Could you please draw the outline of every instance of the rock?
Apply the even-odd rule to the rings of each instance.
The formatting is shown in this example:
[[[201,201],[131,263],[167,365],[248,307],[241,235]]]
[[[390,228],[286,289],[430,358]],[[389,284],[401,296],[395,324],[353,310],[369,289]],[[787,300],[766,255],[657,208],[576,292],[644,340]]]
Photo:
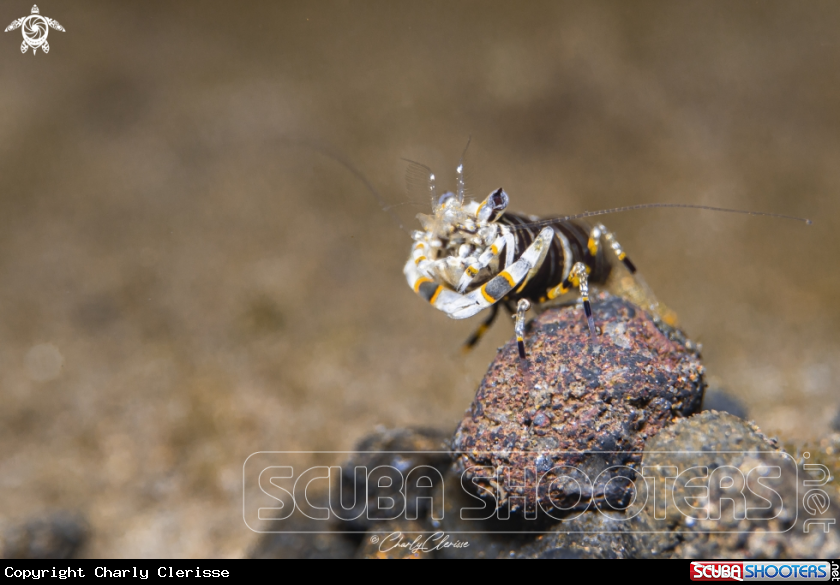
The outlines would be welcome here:
[[[459,521],[457,514],[450,514],[444,524],[445,531],[476,531],[461,536],[470,542],[469,549],[449,551],[448,556],[479,556],[501,558],[699,558],[770,559],[836,558],[840,551],[836,525],[840,522],[832,481],[828,481],[823,494],[814,493],[815,486],[803,483],[833,476],[839,467],[837,453],[840,444],[840,433],[820,442],[820,452],[800,453],[795,460],[752,424],[726,413],[708,411],[674,422],[649,441],[638,469],[636,500],[625,512],[607,512],[594,506],[572,518],[548,524],[512,517],[506,521],[492,519],[480,523]],[[447,509],[465,505],[466,499],[450,488],[447,477]],[[826,465],[827,474],[816,467]]]
[[[0,533],[0,559],[71,559],[77,554],[89,537],[89,527],[84,518],[76,514],[64,512],[58,512],[42,518],[33,519],[17,526],[13,526]]]
[[[673,550],[672,557],[679,558],[788,559],[817,558],[836,558],[840,553],[840,540],[837,535],[838,507],[827,493],[819,495],[803,482],[810,479],[815,468],[807,467],[779,449],[778,444],[761,433],[756,426],[726,413],[708,411],[677,423],[664,430],[648,444],[641,467],[670,471],[659,474],[657,483],[662,492],[656,498],[655,518],[647,508],[643,513],[646,522],[661,533],[660,550]],[[679,474],[679,480],[664,480]]]
[[[308,517],[298,510],[281,524],[268,527],[273,532],[265,532],[260,535],[247,554],[247,558],[254,559],[338,559],[353,558],[358,547],[361,535],[347,531],[345,526],[335,521],[325,521]],[[307,499],[314,506],[323,508],[329,506],[329,493],[325,490],[307,492]]]
[[[457,466],[445,464],[440,453],[394,451],[394,447],[430,447],[443,435],[438,431],[403,429],[377,431],[359,444],[360,451],[343,466],[348,470],[357,465],[430,465],[442,472],[443,481],[434,484],[429,493],[443,505],[441,509],[421,506],[392,520],[367,520],[366,532],[351,532],[358,524],[335,520],[315,525],[299,518],[288,528],[304,534],[265,534],[250,555],[255,558],[733,558],[737,559],[836,558],[840,551],[837,533],[837,492],[832,481],[819,489],[803,483],[840,473],[840,434],[831,435],[809,451],[795,451],[795,458],[781,451],[775,441],[766,437],[756,426],[724,412],[706,411],[668,426],[648,442],[636,470],[634,500],[625,511],[609,511],[593,502],[560,520],[545,518],[530,519],[523,514],[504,515],[503,509],[489,508],[489,519],[478,520],[463,516],[462,511],[479,503],[473,492],[465,490]],[[367,501],[396,495],[390,487],[369,486]],[[312,496],[315,505],[324,505],[325,494]],[[824,506],[819,519],[808,507]],[[745,480],[728,482],[721,474]],[[812,490],[827,490],[824,498]],[[304,533],[308,530],[326,531],[322,534]],[[685,472],[676,482],[672,476]],[[695,507],[684,508],[682,501]],[[824,464],[829,473],[820,472]]]
[[[490,515],[489,519],[479,520],[462,514],[463,510],[480,504],[462,485],[462,478],[454,467],[445,476],[445,484],[444,517],[439,528],[443,533],[467,542],[469,546],[438,551],[437,556],[441,558],[516,558],[522,548],[532,542],[536,536],[533,531],[543,529],[551,529],[551,525],[528,520],[516,515],[511,515],[508,519],[502,520],[497,518],[497,510],[489,507],[484,515]]]
[[[530,543],[522,547],[517,554],[517,558],[572,558],[615,559],[636,558],[643,556],[638,549],[638,541],[634,531],[645,528],[638,521],[628,520],[621,514],[588,511],[573,520],[560,522],[552,533],[539,535]]]
[[[445,477],[446,514],[440,529],[446,534],[468,543],[467,547],[449,549],[436,552],[439,558],[594,558],[605,559],[638,558],[658,555],[657,542],[650,542],[645,531],[651,530],[641,514],[629,519],[622,513],[602,512],[594,507],[561,521],[526,520],[523,516],[512,515],[506,521],[495,517],[482,521],[468,520],[461,517],[460,511],[466,507],[475,505],[475,500],[462,489],[457,475],[453,472]]]
[[[358,547],[359,540],[358,535],[330,532],[323,533],[307,532],[318,528],[311,522],[302,522],[290,527],[288,532],[276,533],[268,533],[261,536],[247,558],[258,559],[336,559],[353,558]],[[296,529],[303,532],[291,532]]]
[[[490,367],[469,410],[456,431],[453,443],[457,467],[484,498],[495,499],[495,505],[528,515],[542,510],[558,517],[588,505],[591,500],[619,507],[632,496],[631,482],[646,441],[675,420],[699,412],[704,388],[704,370],[695,347],[680,331],[670,328],[629,302],[603,292],[594,297],[593,309],[601,334],[594,345],[588,336],[586,322],[579,307],[549,308],[530,323],[526,341],[529,355],[527,366],[519,362],[515,341],[503,347]]]
[[[438,552],[435,547],[434,532],[430,532],[428,525],[425,521],[394,520],[378,526],[376,531],[372,531],[364,535],[357,553],[357,558],[368,559],[409,559],[436,558]]]
[[[389,533],[421,530],[432,533],[436,528],[425,497],[434,495],[439,502],[440,482],[435,478],[442,477],[451,464],[451,458],[446,443],[447,433],[430,429],[378,429],[357,443],[355,454],[342,464],[342,496],[344,502],[356,502],[347,513],[347,517],[359,515],[355,520],[343,521],[333,518],[326,522],[312,520],[299,513],[287,520],[282,532],[263,534],[249,554],[250,558],[276,559],[295,558],[323,559],[330,558],[399,558],[415,555],[405,547],[394,546],[381,553],[371,538],[384,539]],[[438,470],[438,475],[431,471],[425,475],[433,479],[429,487],[415,487],[411,492],[416,498],[408,499],[406,508],[397,520],[387,520],[387,510],[381,510],[378,505],[380,498],[398,500],[402,495],[404,475],[423,466]],[[321,493],[306,494],[314,506],[329,507],[329,496],[325,490]],[[354,473],[357,467],[364,467],[371,475]],[[401,520],[407,516],[417,517],[414,522]],[[363,496],[355,499],[354,489]]]
[[[806,446],[801,451],[806,452],[810,455],[808,463],[820,465],[824,465],[829,471],[829,477],[836,478],[840,477],[840,432],[835,432],[821,439],[816,445]],[[840,502],[840,483],[835,479],[827,484],[824,489],[830,490],[833,499]]]
[[[451,464],[446,433],[427,428],[387,430],[382,428],[361,440],[356,446],[356,455],[342,465],[343,476],[342,489],[346,502],[356,502],[355,511],[367,505],[367,512],[355,520],[347,522],[345,529],[365,532],[381,522],[375,518],[389,516],[388,510],[380,510],[378,503],[380,498],[400,498],[409,471],[426,466],[440,472],[427,474],[432,481],[429,487],[415,487],[412,498],[407,501],[407,512],[410,517],[424,517],[427,513],[428,498],[439,488],[439,480]],[[360,465],[372,473],[376,470],[375,477],[356,476],[353,472]],[[354,498],[355,493],[365,493],[365,486],[370,486],[367,491],[367,500]],[[372,484],[381,482],[391,485],[374,489]]]

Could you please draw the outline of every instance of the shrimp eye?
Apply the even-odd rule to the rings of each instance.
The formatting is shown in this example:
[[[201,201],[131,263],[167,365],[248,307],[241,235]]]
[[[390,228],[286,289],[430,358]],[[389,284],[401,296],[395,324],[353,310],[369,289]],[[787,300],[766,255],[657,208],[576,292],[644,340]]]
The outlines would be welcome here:
[[[509,203],[509,198],[506,192],[500,188],[489,195],[479,207],[477,214],[478,219],[485,222],[489,221],[493,221],[501,215]]]
[[[490,205],[495,209],[500,210],[505,209],[509,202],[509,198],[507,194],[501,188],[491,194],[488,198],[488,205]]]

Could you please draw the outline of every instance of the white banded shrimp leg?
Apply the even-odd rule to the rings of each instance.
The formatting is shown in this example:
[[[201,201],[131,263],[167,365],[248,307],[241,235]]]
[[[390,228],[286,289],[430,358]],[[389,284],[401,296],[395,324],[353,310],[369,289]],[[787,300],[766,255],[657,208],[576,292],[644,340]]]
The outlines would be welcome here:
[[[526,299],[519,299],[517,306],[517,311],[515,317],[515,333],[517,340],[519,355],[522,360],[526,360],[526,355],[524,342],[525,322],[525,314],[530,308],[530,302]]]
[[[591,230],[588,245],[589,252],[593,258],[598,254],[601,236],[617,258],[627,269],[631,277],[630,279],[623,279],[613,284],[613,292],[628,299],[658,316],[670,325],[676,325],[677,321],[676,313],[658,301],[652,291],[625,252],[613,233],[608,230],[603,224],[598,224]]]
[[[461,350],[465,354],[469,352],[479,341],[483,337],[497,317],[498,313],[499,303],[495,303],[489,309],[489,314],[487,317],[464,343]]]
[[[404,272],[408,283],[414,291],[435,307],[456,320],[470,317],[502,300],[508,293],[528,276],[532,269],[543,262],[547,254],[554,232],[551,227],[545,227],[534,241],[517,260],[509,265],[496,276],[480,287],[467,294],[462,294],[444,287],[421,273],[413,257],[406,262]]]
[[[548,291],[548,298],[553,299],[568,292],[572,286],[578,286],[583,304],[591,337],[594,341],[596,335],[596,331],[589,298],[588,283],[588,270],[585,264],[578,262],[572,268],[566,279],[554,288]],[[632,275],[636,275],[636,267],[629,259],[612,232],[608,231],[603,224],[597,224],[591,231],[587,246],[589,254],[593,262],[598,255],[602,236],[617,257],[625,266]]]
[[[411,256],[409,261],[414,263],[419,273],[424,274],[429,274],[432,262],[429,256],[431,255],[428,249],[428,245],[422,239],[415,242],[412,248]]]
[[[560,284],[548,291],[548,298],[553,299],[568,292],[572,286],[577,286],[579,289],[591,337],[594,340],[596,336],[596,330],[589,297],[588,282],[588,268],[583,262],[577,262],[573,266],[567,278]]]
[[[603,224],[598,224],[591,230],[588,244],[588,248],[591,256],[594,258],[597,254],[599,248],[600,240],[602,236],[613,251],[619,260],[623,263],[630,273],[635,275],[637,270],[635,266],[630,260],[615,237],[613,233],[608,230]]]

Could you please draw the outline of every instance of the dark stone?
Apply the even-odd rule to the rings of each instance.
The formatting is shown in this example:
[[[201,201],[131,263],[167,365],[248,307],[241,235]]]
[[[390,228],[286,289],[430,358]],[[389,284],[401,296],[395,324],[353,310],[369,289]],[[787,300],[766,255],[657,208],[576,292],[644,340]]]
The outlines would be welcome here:
[[[571,549],[565,548],[554,548],[546,550],[540,554],[537,558],[542,559],[577,559],[584,558],[581,554]]]
[[[302,522],[287,528],[290,532],[275,533],[262,534],[249,556],[254,559],[335,559],[352,558],[356,553],[359,543],[358,535],[344,534],[333,532],[321,533],[309,532],[323,527],[313,526],[314,522]],[[303,531],[298,534],[290,531],[295,529]]]
[[[837,558],[840,553],[840,540],[834,527],[839,524],[836,489],[832,482],[827,483],[826,518],[838,521],[826,534],[818,524],[805,533],[806,521],[815,519],[804,504],[803,495],[814,488],[802,483],[819,475],[802,464],[826,464],[832,476],[840,473],[840,434],[831,435],[807,453],[798,451],[795,460],[782,452],[776,442],[764,436],[756,426],[726,413],[710,411],[675,421],[648,442],[635,480],[641,485],[656,485],[656,491],[632,504],[625,499],[631,492],[618,485],[604,490],[604,498],[584,502],[560,520],[532,519],[491,506],[478,510],[479,503],[453,465],[443,471],[444,485],[435,485],[435,497],[444,504],[442,517],[433,519],[426,508],[418,509],[418,518],[370,522],[366,533],[348,533],[353,524],[336,521],[314,525],[299,518],[287,530],[327,530],[324,534],[270,534],[262,536],[250,556],[257,558],[586,558],[612,559],[631,558]],[[730,472],[747,476],[751,470],[778,465],[782,472],[779,478],[764,472],[760,484],[751,484],[741,509],[752,508],[755,515],[740,518],[726,501],[728,485],[713,481],[707,499],[696,500],[698,486],[688,487],[686,479],[703,477],[695,468],[705,467],[708,473]],[[424,448],[439,439],[441,432],[408,430],[378,430],[359,445],[362,452],[398,446]],[[393,453],[358,453],[347,464],[394,462]],[[708,510],[711,518],[694,520],[675,507],[688,496],[699,510]],[[670,467],[690,471],[680,482],[663,482],[659,472]],[[590,470],[605,466],[609,454],[592,453],[587,464]],[[546,456],[535,460],[538,472],[554,462]],[[391,493],[371,486],[367,500]],[[415,455],[400,450],[401,461],[407,461]],[[628,512],[609,510],[608,500]],[[785,504],[760,510],[768,502]],[[779,497],[768,497],[767,487],[775,491]],[[478,514],[463,514],[472,507]],[[543,438],[553,446],[554,437]],[[714,519],[720,510],[721,520]]]
[[[282,533],[270,533],[262,535],[249,554],[251,558],[279,559],[290,558],[307,558],[314,559],[362,557],[379,558],[394,558],[412,555],[402,548],[395,548],[381,555],[370,537],[382,538],[384,533],[414,530],[434,531],[436,527],[429,517],[428,500],[423,497],[435,495],[439,501],[440,481],[433,481],[428,488],[416,487],[411,491],[417,498],[411,499],[401,517],[416,516],[416,521],[407,523],[399,520],[377,520],[378,498],[402,497],[398,492],[401,486],[396,475],[427,465],[440,471],[439,477],[443,476],[451,465],[451,458],[445,441],[446,433],[430,429],[388,429],[380,428],[357,443],[356,452],[350,459],[342,464],[342,494],[347,496],[345,502],[356,502],[356,506],[347,513],[348,518],[360,512],[359,518],[351,521],[341,521],[334,518],[327,522],[316,521],[297,514],[287,521]],[[328,493],[307,494],[315,506],[328,507]],[[366,475],[355,476],[354,471],[357,466],[365,466],[368,472],[380,467],[383,473],[376,474],[368,483]],[[379,487],[377,480],[391,475],[391,487]],[[352,491],[356,488],[363,497],[356,499]],[[428,477],[434,480],[437,474],[429,473]]]
[[[840,538],[835,527],[840,523],[839,508],[828,493],[824,493],[825,511],[815,510],[811,500],[806,506],[805,497],[812,488],[803,483],[811,477],[812,464],[804,456],[800,459],[783,452],[775,441],[767,438],[756,426],[726,413],[707,411],[688,419],[679,421],[650,441],[643,460],[643,467],[664,469],[668,467],[684,472],[677,481],[658,481],[663,497],[657,496],[655,518],[651,518],[652,507],[648,507],[640,514],[648,525],[659,532],[645,537],[656,542],[659,550],[672,550],[671,557],[680,558],[802,559],[813,558],[837,558],[840,553]],[[701,479],[707,474],[708,493],[702,493],[688,485],[693,477]],[[832,523],[827,532],[819,521],[826,519]]]
[[[528,514],[541,510],[560,514],[592,500],[617,504],[632,496],[629,490],[646,441],[676,419],[699,411],[704,389],[703,369],[696,348],[680,331],[668,327],[623,299],[600,292],[594,299],[593,310],[602,333],[593,346],[582,311],[571,306],[548,309],[530,323],[526,343],[530,360],[526,365],[519,360],[515,341],[501,349],[481,384],[474,401],[457,430],[452,445],[457,454],[456,469],[479,482],[479,496],[495,498],[497,506]],[[591,483],[562,480],[570,466],[589,477]],[[559,466],[564,469],[545,472],[541,471]],[[503,470],[503,477],[495,477],[497,470]]]
[[[523,545],[517,552],[517,558],[560,558],[613,559],[638,558],[645,555],[638,549],[639,543],[634,532],[645,527],[635,520],[627,520],[620,514],[605,514],[595,511],[587,511],[576,518],[558,523],[550,533],[538,535],[530,542]]]
[[[362,439],[356,446],[356,453],[351,460],[342,465],[343,477],[342,490],[347,496],[346,501],[354,501],[354,493],[364,493],[367,485],[367,500],[358,499],[356,508],[367,506],[368,513],[362,514],[358,519],[345,523],[345,530],[368,531],[377,521],[379,498],[399,498],[404,472],[424,466],[437,469],[441,474],[429,474],[432,484],[427,488],[414,488],[413,493],[419,497],[409,499],[407,513],[412,517],[423,517],[426,513],[427,498],[439,487],[437,479],[445,473],[451,463],[446,434],[432,429],[398,429],[388,430],[383,428]],[[368,478],[352,475],[356,466],[365,466],[370,473],[377,469],[376,477]],[[374,487],[380,480],[392,486],[384,488]]]
[[[376,531],[372,531],[365,535],[356,554],[356,558],[369,559],[411,559],[436,558],[439,554],[438,547],[446,537],[443,533],[429,531],[429,526],[424,520],[412,521],[402,519],[384,523],[376,527]]]

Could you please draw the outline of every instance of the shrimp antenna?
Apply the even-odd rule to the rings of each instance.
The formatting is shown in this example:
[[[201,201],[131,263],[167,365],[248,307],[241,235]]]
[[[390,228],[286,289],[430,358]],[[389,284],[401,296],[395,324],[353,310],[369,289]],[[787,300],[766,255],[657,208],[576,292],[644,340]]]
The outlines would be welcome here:
[[[431,201],[431,208],[433,213],[438,204],[436,192],[435,175],[429,167],[421,163],[405,158],[400,159],[409,163],[406,173],[406,188],[409,195],[416,190],[425,191],[429,194]]]
[[[635,210],[653,208],[677,208],[696,209],[720,212],[743,214],[748,215],[770,217],[801,222],[807,225],[812,225],[814,221],[806,218],[776,213],[752,211],[724,208],[703,205],[674,203],[648,203],[619,207],[596,211],[588,211],[577,214],[543,220],[519,226],[517,228],[531,227],[545,225],[555,222],[559,219],[564,221]]]
[[[457,169],[456,167],[457,175],[457,195],[459,204],[463,204],[465,193],[465,185],[464,162],[465,156],[471,142],[471,135],[470,135],[461,156]]]
[[[278,141],[292,147],[302,146],[310,149],[319,154],[340,164],[356,177],[367,189],[373,196],[382,210],[386,212],[401,230],[410,233],[408,229],[404,227],[399,217],[393,210],[394,205],[389,205],[364,174],[354,165],[340,154],[329,148],[321,144],[314,143],[310,141],[297,140],[281,137]]]

